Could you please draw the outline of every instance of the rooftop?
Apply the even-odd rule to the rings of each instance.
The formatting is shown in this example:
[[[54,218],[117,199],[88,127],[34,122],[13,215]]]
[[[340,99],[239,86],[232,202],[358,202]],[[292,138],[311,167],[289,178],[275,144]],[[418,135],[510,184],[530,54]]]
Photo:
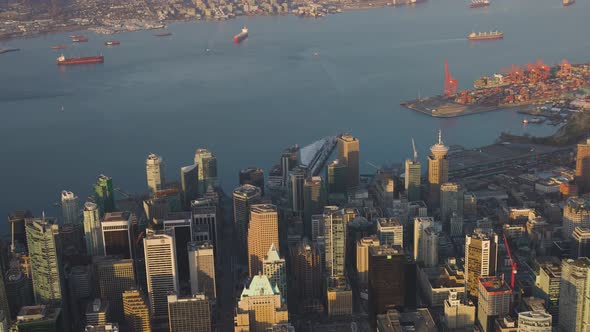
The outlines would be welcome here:
[[[395,256],[405,255],[405,254],[402,247],[401,246],[393,245],[381,245],[379,246],[374,246],[369,248],[369,254],[375,256],[390,256],[397,255]]]
[[[261,190],[257,187],[250,184],[244,184],[234,189],[234,195],[247,196],[253,196],[257,194],[257,193],[260,194]]]
[[[391,218],[378,218],[378,222],[381,227],[387,227],[402,226],[399,217],[393,217]]]
[[[130,218],[130,212],[126,211],[122,212],[115,212],[105,213],[104,217],[102,221],[103,222],[127,222]]]
[[[270,282],[267,277],[268,276],[262,275],[255,275],[251,280],[249,284],[242,291],[240,299],[244,299],[245,297],[262,296],[276,295],[281,294],[277,286],[273,288]]]
[[[478,280],[480,280],[480,284],[485,288],[486,292],[491,293],[511,293],[512,291],[508,284],[503,280],[503,278],[493,276],[495,277],[482,277]]]
[[[252,205],[250,209],[252,213],[262,213],[277,212],[277,209],[275,205],[269,204],[254,204],[256,205]]]

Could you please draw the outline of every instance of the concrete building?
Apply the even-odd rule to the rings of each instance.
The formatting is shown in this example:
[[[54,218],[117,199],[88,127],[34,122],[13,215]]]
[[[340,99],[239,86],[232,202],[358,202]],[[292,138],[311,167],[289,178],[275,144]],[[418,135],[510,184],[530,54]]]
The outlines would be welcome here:
[[[243,290],[238,300],[234,322],[235,332],[264,332],[269,328],[276,324],[288,322],[288,311],[285,304],[282,301],[278,287],[273,287],[267,277],[263,275],[255,275],[247,286]]]
[[[439,130],[438,142],[430,148],[431,154],[428,158],[428,173],[429,195],[429,205],[438,205],[440,200],[439,199],[440,187],[443,183],[448,182],[449,163],[447,157],[449,149],[442,141],[442,134]]]
[[[201,242],[206,241],[211,243],[216,249],[216,254],[218,249],[216,245],[218,242],[217,234],[218,232],[217,228],[218,220],[217,216],[218,212],[218,209],[215,203],[210,199],[192,200],[190,206],[191,212],[192,224],[191,228],[192,232],[192,240]]]
[[[276,206],[269,204],[257,204],[250,207],[250,220],[248,230],[248,254],[249,272],[251,277],[263,272],[262,265],[264,258],[272,244],[277,248],[280,248],[278,230],[278,212]]]
[[[500,277],[479,277],[478,298],[478,309],[477,318],[480,326],[483,332],[487,332],[494,331],[494,320],[499,317],[506,315],[510,312],[510,308],[512,299],[512,291],[509,285]]]
[[[174,238],[166,234],[153,234],[144,238],[144,253],[150,311],[153,319],[168,321],[167,295],[171,292],[178,292],[178,285],[177,264],[175,252]]]
[[[341,159],[335,159],[327,165],[326,171],[327,175],[327,180],[328,198],[331,200],[335,198],[341,199],[345,199],[347,191],[347,185],[348,167],[346,161]]]
[[[193,225],[191,213],[187,211],[185,212],[172,212],[167,214],[162,223],[164,233],[173,235],[175,244],[175,251],[177,262],[188,262],[188,252],[187,248],[189,243],[193,240]],[[189,267],[187,264],[178,264],[178,277],[180,282],[186,282],[190,280]]]
[[[474,298],[478,297],[479,278],[496,275],[498,254],[498,236],[492,231],[481,229],[477,229],[471,234],[466,236],[465,243],[465,260],[466,290],[467,296]]]
[[[359,140],[353,136],[349,134],[343,134],[338,137],[337,147],[338,153],[338,158],[345,161],[347,165],[347,188],[357,187],[359,183],[360,179],[359,149]]]
[[[49,305],[41,304],[43,305],[28,306],[22,307],[17,316],[16,323],[12,326],[16,326],[16,331],[21,332],[31,332],[35,331],[52,332],[60,332],[64,330],[61,308],[53,308]]]
[[[198,178],[198,165],[195,164],[181,167],[180,172],[181,188],[182,200],[184,209],[190,209],[190,205],[191,201],[196,200],[198,196],[199,185]]]
[[[377,218],[377,232],[379,239],[380,243],[384,245],[386,244],[404,247],[404,241],[403,237],[404,229],[402,224],[399,218],[394,217],[392,218]]]
[[[98,209],[98,205],[92,202],[86,202],[84,205],[83,216],[84,234],[86,245],[87,254],[90,256],[96,256],[104,254],[104,249],[102,241],[102,231],[100,223],[100,214]]]
[[[197,149],[195,152],[194,162],[198,167],[198,177],[199,193],[205,193],[210,186],[214,187],[214,188],[218,186],[217,171],[217,159],[209,150],[205,149]]]
[[[311,242],[304,238],[299,243],[296,247],[291,250],[291,265],[293,274],[295,289],[297,289],[296,296],[297,309],[300,313],[313,312],[322,307],[320,301],[323,296],[322,287],[322,268],[320,251],[315,243]]]
[[[449,296],[450,291],[458,294],[459,298],[464,298],[465,292],[465,277],[463,271],[458,268],[454,259],[449,259],[444,265],[435,267],[418,267],[418,280],[425,302],[431,307],[442,307]]]
[[[456,214],[458,217],[463,218],[464,208],[464,191],[461,185],[457,183],[453,182],[446,182],[441,185],[440,190],[440,205],[441,221],[443,224],[443,228],[450,229],[450,219],[453,214]]]
[[[169,323],[169,332],[209,332],[212,330],[211,323],[211,315],[209,299],[203,294],[196,294],[189,297],[179,297],[175,294],[167,295]]]
[[[239,184],[242,185],[249,184],[257,187],[261,189],[261,194],[263,197],[265,192],[264,189],[265,185],[264,184],[264,172],[261,168],[253,167],[249,167],[244,169],[240,170],[239,175]]]
[[[240,261],[247,262],[247,235],[250,218],[250,208],[252,205],[259,204],[261,200],[261,192],[259,188],[248,184],[236,188],[233,192],[233,202],[234,224],[235,236],[238,243],[238,252],[242,253],[239,257]]]
[[[586,228],[576,227],[573,232],[574,246],[574,255],[576,258],[583,257],[590,257],[590,228]]]
[[[285,259],[281,257],[277,248],[274,244],[272,244],[263,260],[262,265],[262,273],[267,276],[273,287],[277,286],[283,297],[286,303],[287,295],[287,282],[286,267],[286,263]]]
[[[109,306],[107,301],[103,301],[98,297],[91,302],[87,304],[85,315],[86,319],[86,325],[90,325],[94,327],[98,327],[105,326],[109,319]]]
[[[587,139],[585,143],[580,143],[577,145],[576,166],[575,175],[578,186],[581,193],[585,193],[590,191],[590,139]]]
[[[353,309],[352,290],[345,277],[343,276],[338,276],[336,277],[328,277],[326,285],[327,285],[326,292],[327,313],[329,317],[351,317]]]
[[[428,332],[433,332],[437,331],[437,327],[430,311],[426,308],[421,308],[414,311],[405,312],[401,313],[396,310],[389,310],[385,313],[377,316],[376,331],[379,332],[398,332],[405,331]]]
[[[438,239],[441,228],[440,223],[435,223],[433,217],[420,217],[414,219],[414,246],[413,255],[414,259],[417,263],[421,263],[428,267],[432,267],[438,265]]]
[[[146,160],[146,165],[147,185],[151,193],[153,193],[163,189],[165,183],[164,170],[164,164],[162,158],[150,152]]]
[[[132,238],[132,214],[129,212],[111,212],[105,214],[101,224],[102,240],[105,256],[119,256],[125,259],[133,259]]]
[[[214,249],[210,243],[206,242],[192,242],[188,244],[188,260],[189,266],[191,291],[193,295],[204,293],[211,301],[216,301],[216,283],[215,266]]]
[[[564,259],[562,262],[562,270],[560,288],[559,311],[559,326],[562,331],[567,332],[584,332],[590,330],[590,259],[586,257],[575,259]]]
[[[453,331],[458,331],[472,329],[475,323],[476,306],[471,301],[467,300],[468,301],[461,300],[462,296],[455,290],[450,290],[448,299],[444,300],[444,323],[447,329]]]
[[[324,271],[329,276],[342,276],[344,275],[346,259],[346,245],[347,225],[356,215],[349,213],[351,209],[332,209],[328,206],[325,210],[323,221],[324,225],[324,256],[325,266]]]
[[[560,294],[561,272],[561,265],[549,263],[550,264],[543,264],[540,266],[538,283],[537,287],[539,291],[540,298],[544,300],[545,308],[553,318],[553,324],[557,327],[559,319],[559,302]]]
[[[136,288],[132,287],[122,293],[122,300],[124,311],[125,323],[130,332],[151,332],[150,317],[149,308],[145,296]]]
[[[289,205],[294,215],[301,216],[303,215],[304,207],[304,186],[306,175],[306,170],[298,166],[289,171],[288,181],[289,199]]]
[[[79,224],[78,197],[72,192],[63,190],[61,193],[61,204],[63,220],[63,224],[72,224],[76,225]]]
[[[567,200],[565,205],[563,209],[563,226],[562,233],[564,237],[569,238],[573,238],[573,234],[576,227],[586,228],[590,228],[590,201],[588,201],[589,197],[572,197]]]
[[[101,174],[98,178],[94,186],[94,194],[95,202],[98,206],[101,216],[107,212],[111,212],[115,211],[115,200],[114,189],[113,185],[112,178]]]
[[[552,316],[548,313],[544,311],[528,311],[526,312],[519,312],[518,317],[518,332],[552,332]]]
[[[14,317],[20,310],[24,306],[33,304],[34,299],[32,281],[23,272],[20,267],[12,267],[14,268],[9,268],[5,275],[5,289],[9,307],[9,312],[7,312],[3,309],[7,317]],[[2,306],[1,302],[0,306]]]
[[[357,241],[356,250],[356,261],[357,279],[362,288],[368,286],[369,264],[369,247],[373,247],[380,246],[381,242],[375,235],[369,237],[365,237]]]
[[[110,307],[111,317],[112,321],[121,322],[124,320],[124,315],[122,297],[123,292],[128,289],[135,286],[135,273],[133,260],[129,259],[120,259],[112,257],[93,257],[94,273],[98,286],[98,294],[101,299],[108,301]]]
[[[314,177],[306,178],[303,187],[303,199],[304,211],[303,215],[304,223],[304,232],[307,237],[311,237],[312,233],[311,219],[313,214],[314,215],[322,213],[323,209],[327,204],[327,196],[322,177],[315,176]]]
[[[281,164],[280,166],[282,179],[282,183],[284,187],[288,187],[289,174],[299,163],[299,154],[300,150],[299,146],[295,145],[284,150],[281,156]]]
[[[61,305],[62,301],[63,287],[63,275],[61,259],[59,252],[60,246],[59,228],[55,218],[44,218],[28,219],[26,222],[26,233],[32,272],[33,289],[36,303],[50,304],[55,305]]]
[[[417,201],[421,199],[421,194],[420,190],[421,186],[421,165],[417,158],[417,154],[416,152],[413,159],[406,159],[405,164],[405,184],[404,182],[406,193],[407,193],[408,201]]]

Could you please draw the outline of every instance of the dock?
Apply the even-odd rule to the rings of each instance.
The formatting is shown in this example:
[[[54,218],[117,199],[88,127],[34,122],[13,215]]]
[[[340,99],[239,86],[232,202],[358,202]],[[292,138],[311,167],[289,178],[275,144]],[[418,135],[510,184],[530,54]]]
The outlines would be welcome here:
[[[414,100],[403,102],[400,105],[406,108],[434,117],[442,117],[440,118],[454,117],[468,115],[497,110],[503,108],[495,105],[493,106],[473,105],[461,104],[443,96],[438,95],[433,97],[416,99]]]
[[[310,177],[319,175],[335,148],[337,143],[337,136],[330,136],[321,139],[300,149],[300,154],[301,166],[305,167],[309,172]]]

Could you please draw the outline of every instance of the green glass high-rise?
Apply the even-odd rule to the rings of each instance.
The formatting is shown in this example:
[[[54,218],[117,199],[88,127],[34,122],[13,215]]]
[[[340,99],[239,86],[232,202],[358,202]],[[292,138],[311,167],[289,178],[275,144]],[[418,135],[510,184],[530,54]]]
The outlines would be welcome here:
[[[347,183],[348,167],[346,161],[341,159],[336,159],[327,165],[327,184],[328,194],[332,195],[336,194],[345,195],[347,190]]]
[[[62,298],[62,273],[58,254],[59,242],[59,228],[55,219],[42,217],[44,218],[28,219],[26,225],[26,232],[32,271],[33,289],[36,303],[45,304],[57,305],[61,304]]]
[[[115,204],[114,189],[112,181],[112,178],[101,174],[98,178],[94,186],[94,193],[96,204],[98,205],[99,209],[101,215],[108,212],[115,212]]]

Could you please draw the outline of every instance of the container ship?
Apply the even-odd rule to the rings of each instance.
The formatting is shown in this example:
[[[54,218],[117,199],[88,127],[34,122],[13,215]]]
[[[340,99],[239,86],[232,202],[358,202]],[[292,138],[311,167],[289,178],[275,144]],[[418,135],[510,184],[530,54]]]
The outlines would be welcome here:
[[[57,65],[71,65],[84,64],[103,63],[104,61],[104,56],[93,56],[85,57],[67,58],[63,55],[61,55],[61,56],[57,58]]]
[[[575,3],[575,0],[562,0],[563,7],[564,6],[569,6]]]
[[[106,41],[104,44],[108,46],[120,45],[120,42],[118,41]]]
[[[488,0],[471,0],[471,2],[469,6],[471,8],[477,8],[486,7],[490,5],[490,1]]]
[[[503,32],[495,31],[492,31],[488,32],[473,32],[469,34],[468,39],[473,41],[486,40],[491,40],[502,39],[504,35],[504,33]]]
[[[239,43],[246,39],[248,36],[248,30],[245,26],[244,28],[242,28],[241,32],[233,37],[234,43]]]

